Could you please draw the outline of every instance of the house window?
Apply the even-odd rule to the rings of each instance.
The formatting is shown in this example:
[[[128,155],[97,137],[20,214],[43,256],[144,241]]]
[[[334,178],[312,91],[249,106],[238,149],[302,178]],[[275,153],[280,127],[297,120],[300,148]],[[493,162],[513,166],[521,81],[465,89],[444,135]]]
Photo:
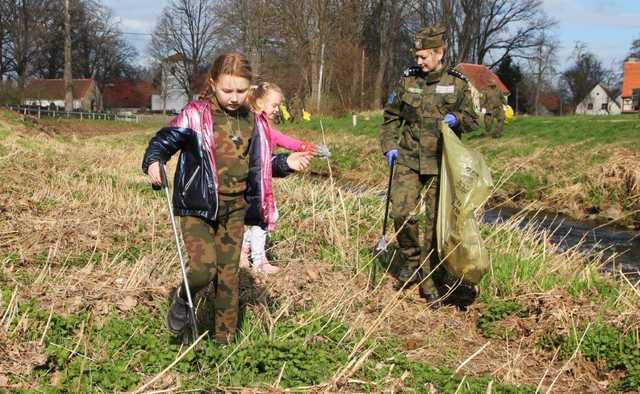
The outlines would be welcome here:
[[[587,106],[588,111],[589,110],[593,110],[593,103],[589,103]]]
[[[601,103],[601,110],[607,111],[608,109],[608,105],[607,103],[603,103],[602,105]]]

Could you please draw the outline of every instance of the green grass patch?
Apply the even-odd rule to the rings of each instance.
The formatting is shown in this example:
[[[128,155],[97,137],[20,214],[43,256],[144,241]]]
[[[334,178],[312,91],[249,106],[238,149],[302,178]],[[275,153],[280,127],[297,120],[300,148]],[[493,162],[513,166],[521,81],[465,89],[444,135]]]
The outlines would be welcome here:
[[[526,171],[517,171],[513,173],[510,179],[510,182],[516,185],[520,188],[524,190],[527,198],[532,199],[536,198],[537,194],[537,190],[540,185],[540,183],[536,175],[530,172]]]
[[[602,321],[597,321],[589,326],[584,326],[573,331],[568,336],[551,334],[544,336],[538,344],[542,348],[549,350],[560,349],[560,359],[569,359],[577,349],[586,360],[603,363],[610,370],[619,370],[625,372],[625,377],[617,383],[615,388],[622,391],[637,390],[640,385],[640,343],[637,331],[633,330],[627,333]]]
[[[314,130],[320,132],[324,129],[325,133],[329,134],[337,132],[347,132],[356,135],[364,135],[376,137],[379,133],[382,122],[382,113],[376,113],[368,116],[360,114],[357,118],[357,126],[353,127],[351,114],[339,117],[313,116],[310,122],[286,123],[278,126],[283,130],[292,129],[299,129],[301,128]]]
[[[182,389],[216,390],[222,387],[268,388],[278,381],[281,388],[307,387],[324,383],[348,362],[348,354],[363,333],[351,331],[343,323],[320,316],[297,314],[279,322],[269,331],[255,315],[248,313],[243,316],[238,342],[222,348],[209,339],[202,340],[197,354],[190,352],[172,370],[171,374],[180,376],[183,383]],[[45,342],[46,363],[36,368],[29,383],[33,390],[24,390],[16,392],[55,392],[72,389],[82,392],[99,391],[132,391],[171,364],[184,348],[165,331],[162,319],[167,310],[163,307],[155,311],[139,308],[122,319],[114,313],[101,323],[93,320],[89,311],[85,310],[73,315],[52,314]],[[406,358],[399,342],[391,338],[383,338],[376,341],[368,340],[364,347],[375,349],[352,378],[363,382],[350,384],[351,389],[373,393],[388,383],[389,378],[398,379],[405,374],[404,389],[421,391],[430,385],[443,393],[465,392],[484,393],[490,383],[497,393],[529,393],[534,391],[532,387],[493,384],[490,377],[462,377],[445,368],[438,368]],[[29,326],[21,340],[38,341],[51,312],[39,308],[36,301],[18,305],[20,313],[29,317]],[[12,383],[19,383],[21,377],[8,375]],[[55,386],[51,381],[53,375],[58,376]],[[10,297],[9,292],[2,291],[3,298]],[[77,347],[81,332],[82,342]]]
[[[500,331],[496,328],[495,323],[505,319],[510,316],[515,315],[521,317],[525,317],[528,315],[528,311],[519,304],[518,302],[510,300],[501,300],[493,299],[485,306],[478,319],[477,326],[484,337],[491,338],[498,338],[507,339],[512,337],[514,334],[507,330]]]

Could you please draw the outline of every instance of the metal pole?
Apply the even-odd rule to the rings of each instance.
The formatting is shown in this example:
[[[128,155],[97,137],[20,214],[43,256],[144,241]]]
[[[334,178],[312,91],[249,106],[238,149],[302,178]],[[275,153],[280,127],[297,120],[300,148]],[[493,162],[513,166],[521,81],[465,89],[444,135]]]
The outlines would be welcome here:
[[[187,297],[187,301],[189,308],[191,320],[193,338],[194,342],[199,337],[197,325],[197,321],[195,315],[195,308],[192,299],[191,293],[188,282],[186,267],[182,253],[176,222],[173,211],[172,202],[169,190],[165,168],[165,163],[159,162],[162,184],[162,188],[164,189],[170,216],[176,246],[177,254],[179,259],[185,293]]]

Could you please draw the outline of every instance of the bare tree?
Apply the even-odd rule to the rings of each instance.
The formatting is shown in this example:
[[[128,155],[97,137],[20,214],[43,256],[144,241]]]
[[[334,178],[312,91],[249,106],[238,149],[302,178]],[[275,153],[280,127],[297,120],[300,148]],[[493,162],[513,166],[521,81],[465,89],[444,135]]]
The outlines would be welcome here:
[[[71,21],[69,0],[65,0],[65,35],[64,54],[65,60],[64,73],[65,95],[65,111],[69,112],[73,110],[73,90],[71,48]]]
[[[21,101],[26,81],[32,71],[31,63],[38,53],[44,37],[45,32],[42,27],[46,25],[46,21],[49,17],[47,10],[48,1],[44,0],[6,0],[4,13],[6,30],[9,39],[6,47],[9,69],[17,74],[18,82],[18,87]]]
[[[412,5],[418,18],[412,22],[414,29],[427,24],[439,23],[445,25],[449,32],[448,44],[450,61],[454,63],[467,62],[485,64],[492,68],[498,64],[507,56],[514,58],[527,56],[527,51],[535,46],[536,38],[556,23],[543,12],[541,0],[506,1],[502,0],[414,0]]]
[[[584,99],[597,83],[601,82],[605,76],[606,72],[601,62],[594,54],[589,52],[585,44],[578,42],[575,47],[573,56],[575,60],[573,65],[563,72],[562,79],[566,83],[572,94],[572,100],[574,105],[579,104]]]
[[[393,55],[394,45],[394,38],[400,30],[402,21],[406,8],[406,3],[390,0],[379,0],[376,5],[376,15],[379,22],[377,25],[379,32],[379,48],[378,61],[375,81],[373,101],[375,106],[380,106],[383,102],[383,97],[384,81]]]
[[[213,16],[214,4],[213,0],[173,0],[165,7],[153,33],[150,49],[151,55],[158,61],[163,61],[169,52],[179,55],[181,66],[174,68],[174,75],[188,96],[192,96],[195,92],[194,79],[206,65],[217,46],[216,34],[216,22]]]
[[[537,38],[528,58],[529,67],[533,78],[533,92],[532,103],[535,115],[540,115],[540,101],[541,93],[553,75],[557,61],[557,51],[559,47],[558,41],[554,38],[550,36],[545,32],[541,32],[543,33]]]
[[[637,39],[633,40],[630,48],[629,56],[628,57],[640,58],[640,38],[636,38]]]
[[[0,81],[2,81],[4,76],[8,73],[9,67],[8,47],[9,43],[9,35],[7,29],[8,24],[9,20],[8,1],[6,0],[0,0]]]

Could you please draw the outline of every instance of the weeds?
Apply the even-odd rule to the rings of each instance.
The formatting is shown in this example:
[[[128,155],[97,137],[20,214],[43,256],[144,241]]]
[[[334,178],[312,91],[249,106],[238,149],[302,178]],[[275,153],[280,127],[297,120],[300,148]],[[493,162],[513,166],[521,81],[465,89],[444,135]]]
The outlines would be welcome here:
[[[167,292],[180,281],[163,199],[149,191],[138,164],[151,129],[81,138],[49,138],[21,129],[20,137],[12,133],[0,141],[0,146],[16,154],[9,160],[0,159],[0,244],[3,248],[0,257],[0,347],[9,355],[0,359],[0,382],[7,378],[9,391],[134,391],[158,376],[149,390],[203,389],[208,391],[277,390],[345,392],[534,392],[537,385],[577,393],[592,388],[594,382],[610,388],[617,379],[607,371],[626,368],[622,388],[632,387],[636,366],[632,358],[592,374],[578,374],[544,349],[569,348],[578,344],[572,331],[600,318],[613,328],[625,327],[620,335],[602,330],[592,339],[588,330],[581,346],[590,346],[598,338],[612,336],[610,359],[621,355],[612,351],[616,340],[627,354],[639,320],[637,295],[631,287],[597,271],[598,261],[588,261],[575,250],[558,251],[540,229],[518,230],[518,216],[509,222],[482,228],[492,260],[492,270],[480,286],[480,301],[465,314],[447,306],[435,312],[427,308],[414,290],[395,291],[390,275],[379,275],[380,281],[371,285],[368,271],[378,258],[371,250],[378,239],[382,216],[385,169],[364,122],[362,134],[355,137],[333,130],[325,135],[330,146],[359,146],[362,150],[336,149],[336,161],[314,163],[315,174],[291,177],[275,183],[281,217],[270,252],[283,270],[279,275],[265,278],[242,272],[241,293],[244,315],[237,341],[223,349],[204,339],[197,357],[190,351],[165,374],[157,376],[185,350],[162,329]],[[599,358],[576,358],[577,366],[599,365]]]

